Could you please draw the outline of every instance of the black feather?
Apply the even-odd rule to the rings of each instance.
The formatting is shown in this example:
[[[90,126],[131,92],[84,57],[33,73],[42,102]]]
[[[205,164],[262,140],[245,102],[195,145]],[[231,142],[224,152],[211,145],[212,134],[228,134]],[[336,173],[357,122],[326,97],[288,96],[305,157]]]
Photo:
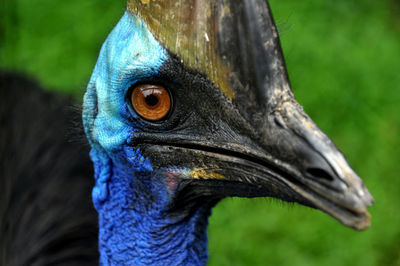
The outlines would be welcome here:
[[[97,236],[97,215],[92,205],[90,197],[93,180],[92,167],[88,155],[89,145],[70,140],[67,133],[72,124],[75,132],[83,138],[81,122],[74,125],[70,121],[80,121],[80,117],[75,117],[68,108],[71,104],[70,99],[42,91],[38,84],[20,75],[0,72],[0,261],[0,265],[98,265]]]

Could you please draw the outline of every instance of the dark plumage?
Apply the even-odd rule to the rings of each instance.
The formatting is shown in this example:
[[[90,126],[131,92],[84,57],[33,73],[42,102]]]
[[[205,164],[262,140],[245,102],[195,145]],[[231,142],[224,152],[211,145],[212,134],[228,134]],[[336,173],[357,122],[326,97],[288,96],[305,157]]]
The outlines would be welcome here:
[[[97,216],[92,206],[90,195],[93,179],[92,169],[88,154],[88,145],[71,141],[72,135],[67,136],[67,132],[76,132],[72,134],[82,134],[80,122],[74,125],[70,121],[80,121],[79,114],[73,115],[70,99],[43,91],[37,83],[20,75],[2,72],[0,76],[0,172],[0,265],[96,265],[98,260],[97,243]]]

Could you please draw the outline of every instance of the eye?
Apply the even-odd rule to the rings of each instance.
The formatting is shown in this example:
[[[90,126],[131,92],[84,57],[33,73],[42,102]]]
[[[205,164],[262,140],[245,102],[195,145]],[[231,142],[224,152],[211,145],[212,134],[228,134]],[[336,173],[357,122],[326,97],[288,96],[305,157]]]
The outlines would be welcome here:
[[[171,98],[169,93],[164,87],[157,85],[143,84],[145,85],[140,85],[134,88],[132,92],[131,98],[131,102],[134,109],[140,116],[147,120],[155,121],[159,120],[163,118],[170,112],[171,106]]]

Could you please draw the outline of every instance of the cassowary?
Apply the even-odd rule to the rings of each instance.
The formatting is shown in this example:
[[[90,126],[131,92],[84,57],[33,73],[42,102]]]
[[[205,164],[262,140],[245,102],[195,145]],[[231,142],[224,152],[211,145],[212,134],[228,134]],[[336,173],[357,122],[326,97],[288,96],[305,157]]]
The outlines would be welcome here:
[[[84,130],[91,147],[90,155],[94,168],[95,183],[91,196],[98,215],[98,246],[101,265],[201,265],[207,262],[207,221],[212,207],[225,197],[272,197],[320,209],[347,226],[360,230],[369,227],[368,207],[374,200],[363,183],[328,137],[314,124],[296,101],[291,91],[277,32],[267,3],[263,0],[189,0],[185,1],[129,0],[126,12],[104,43],[84,97],[82,117]],[[81,159],[78,150],[73,157],[63,158],[63,151],[59,151],[59,156],[47,160],[69,164]],[[72,197],[71,183],[78,187],[81,178],[67,180],[60,189]],[[42,234],[57,239],[57,233],[51,229],[61,225],[44,224],[50,230]],[[88,224],[85,215],[80,214],[67,222]],[[59,244],[70,243],[61,234]],[[59,247],[54,242],[48,241],[48,248]],[[81,196],[83,204],[87,203],[85,196]],[[36,198],[27,199],[35,202]]]

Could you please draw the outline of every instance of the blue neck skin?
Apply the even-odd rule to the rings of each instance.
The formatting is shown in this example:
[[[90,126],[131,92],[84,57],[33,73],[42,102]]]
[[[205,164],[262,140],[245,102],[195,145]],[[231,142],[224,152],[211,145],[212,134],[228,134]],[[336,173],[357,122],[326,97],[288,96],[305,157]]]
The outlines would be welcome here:
[[[207,219],[210,213],[210,206],[201,206],[194,212],[183,212],[179,215],[167,213],[174,199],[174,186],[170,185],[166,174],[170,178],[177,169],[154,169],[148,159],[144,158],[139,150],[127,145],[139,129],[137,117],[130,109],[126,101],[126,95],[130,86],[136,82],[156,76],[158,70],[168,57],[167,53],[155,39],[141,20],[128,12],[126,12],[103,45],[84,98],[83,109],[83,122],[86,134],[92,148],[90,156],[94,164],[96,183],[92,192],[92,197],[95,207],[99,214],[99,248],[101,265],[203,265],[207,260]]]
[[[112,176],[108,185],[109,193],[107,200],[98,208],[99,218],[99,241],[100,259],[102,265],[204,265],[208,259],[207,244],[207,226],[210,213],[210,206],[201,206],[194,214],[178,215],[166,214],[172,196],[163,179],[157,176],[152,176],[147,172],[126,168],[126,164],[113,163],[112,170]]]

